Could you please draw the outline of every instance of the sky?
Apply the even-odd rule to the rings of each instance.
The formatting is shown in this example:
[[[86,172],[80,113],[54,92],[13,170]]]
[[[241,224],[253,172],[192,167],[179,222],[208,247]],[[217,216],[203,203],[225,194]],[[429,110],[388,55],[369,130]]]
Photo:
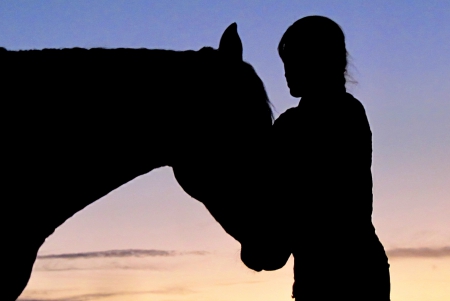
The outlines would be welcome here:
[[[252,65],[263,80],[277,117],[287,109],[298,104],[298,100],[290,96],[284,78],[283,66],[277,54],[277,45],[286,28],[299,18],[309,15],[324,15],[336,21],[344,29],[350,60],[349,73],[355,82],[347,85],[348,91],[361,101],[365,107],[373,133],[374,223],[378,235],[389,255],[393,301],[449,301],[450,295],[450,1],[444,1],[199,1],[19,1],[0,1],[0,46],[10,50],[79,47],[120,47],[186,50],[210,46],[217,48],[222,33],[229,24],[237,22],[244,49],[244,59]],[[140,177],[117,189],[68,220],[50,236],[40,250],[29,285],[20,297],[21,301],[168,300],[290,300],[293,262],[291,258],[285,267],[275,272],[254,272],[246,268],[239,260],[239,244],[224,232],[201,203],[189,197],[177,184],[170,168],[160,168]]]

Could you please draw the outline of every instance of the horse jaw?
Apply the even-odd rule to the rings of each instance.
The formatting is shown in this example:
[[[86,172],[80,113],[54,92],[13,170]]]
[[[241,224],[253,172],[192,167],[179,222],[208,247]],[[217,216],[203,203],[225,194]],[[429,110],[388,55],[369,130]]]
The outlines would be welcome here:
[[[185,192],[193,198],[203,203],[210,213],[226,232],[239,242],[242,243],[247,235],[246,217],[244,213],[240,211],[239,204],[239,198],[232,184],[224,181],[223,174],[217,174],[209,169],[207,170],[200,168],[184,166],[175,166],[173,169],[176,180]]]
[[[271,219],[266,217],[274,211],[267,207],[263,208],[259,202],[265,202],[259,199],[253,202],[248,201],[250,189],[242,189],[243,185],[239,181],[234,183],[224,183],[220,180],[214,181],[215,177],[222,177],[212,172],[199,172],[199,169],[183,167],[173,167],[175,177],[184,191],[194,198],[203,203],[211,214],[227,233],[241,243],[241,261],[249,268],[258,272],[264,270],[270,271],[282,268],[290,257],[291,251],[288,238],[287,224],[283,223],[279,216]]]

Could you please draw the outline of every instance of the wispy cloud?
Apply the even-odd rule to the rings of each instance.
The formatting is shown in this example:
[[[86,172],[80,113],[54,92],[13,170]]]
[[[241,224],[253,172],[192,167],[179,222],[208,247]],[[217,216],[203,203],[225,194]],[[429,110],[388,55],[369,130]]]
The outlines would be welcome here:
[[[167,250],[141,249],[124,249],[122,250],[111,250],[90,252],[70,253],[39,255],[38,254],[37,259],[41,260],[56,259],[85,259],[108,258],[113,258],[136,257],[155,257],[160,256],[167,257],[171,256],[190,255],[206,255],[210,253],[206,251],[195,251],[183,252]]]
[[[123,250],[110,250],[91,252],[68,253],[39,255],[33,269],[36,271],[45,271],[49,272],[66,271],[97,270],[152,270],[163,270],[167,269],[168,261],[156,260],[157,257],[167,258],[191,255],[196,256],[202,256],[210,254],[208,251],[185,251],[185,252],[169,250],[139,249],[125,249]]]
[[[70,264],[58,262],[53,262],[49,264],[42,264],[36,263],[32,270],[37,271],[51,272],[74,271],[99,270],[166,270],[163,266],[155,264],[139,263],[132,263],[108,262],[104,262],[92,264],[85,265],[74,263],[75,264]]]
[[[183,295],[195,293],[195,291],[186,288],[180,287],[169,287],[164,289],[144,291],[128,292],[116,292],[87,294],[77,295],[60,298],[20,298],[16,301],[88,301],[97,300],[110,297],[121,296],[139,295],[150,294],[178,295]]]
[[[391,249],[387,251],[387,255],[391,258],[399,257],[404,258],[435,258],[450,257],[450,246],[444,246],[446,247],[436,248],[399,248]]]

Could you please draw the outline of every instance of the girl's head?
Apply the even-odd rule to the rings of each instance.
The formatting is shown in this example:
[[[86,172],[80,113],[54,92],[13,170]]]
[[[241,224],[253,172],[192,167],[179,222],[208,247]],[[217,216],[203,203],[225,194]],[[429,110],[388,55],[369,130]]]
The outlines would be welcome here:
[[[292,96],[297,97],[301,97],[310,94],[345,90],[345,77],[347,65],[347,53],[345,45],[345,37],[343,32],[339,25],[330,19],[322,16],[308,16],[298,20],[287,29],[282,38],[277,49],[284,64],[286,80]]]

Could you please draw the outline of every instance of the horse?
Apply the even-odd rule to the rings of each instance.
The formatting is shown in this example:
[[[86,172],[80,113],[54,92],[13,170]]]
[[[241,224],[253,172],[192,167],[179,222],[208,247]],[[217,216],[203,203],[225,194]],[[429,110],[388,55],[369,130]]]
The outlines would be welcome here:
[[[243,61],[241,40],[237,32],[237,26],[234,22],[223,32],[218,49],[204,47],[199,50],[178,51],[157,49],[101,48],[84,49],[80,48],[9,51],[0,47],[2,78],[0,82],[4,121],[3,140],[3,190],[7,196],[3,203],[4,224],[2,238],[9,259],[4,270],[8,278],[5,288],[6,300],[16,300],[28,282],[38,250],[48,236],[74,214],[120,186],[141,175],[163,166],[171,166],[176,179],[187,194],[203,203],[228,234],[241,243],[241,258],[244,264],[256,271],[278,269],[284,265],[291,252],[281,249],[275,222],[268,227],[270,205],[260,192],[267,158],[268,133],[273,121],[271,105],[262,82],[251,65]]]

